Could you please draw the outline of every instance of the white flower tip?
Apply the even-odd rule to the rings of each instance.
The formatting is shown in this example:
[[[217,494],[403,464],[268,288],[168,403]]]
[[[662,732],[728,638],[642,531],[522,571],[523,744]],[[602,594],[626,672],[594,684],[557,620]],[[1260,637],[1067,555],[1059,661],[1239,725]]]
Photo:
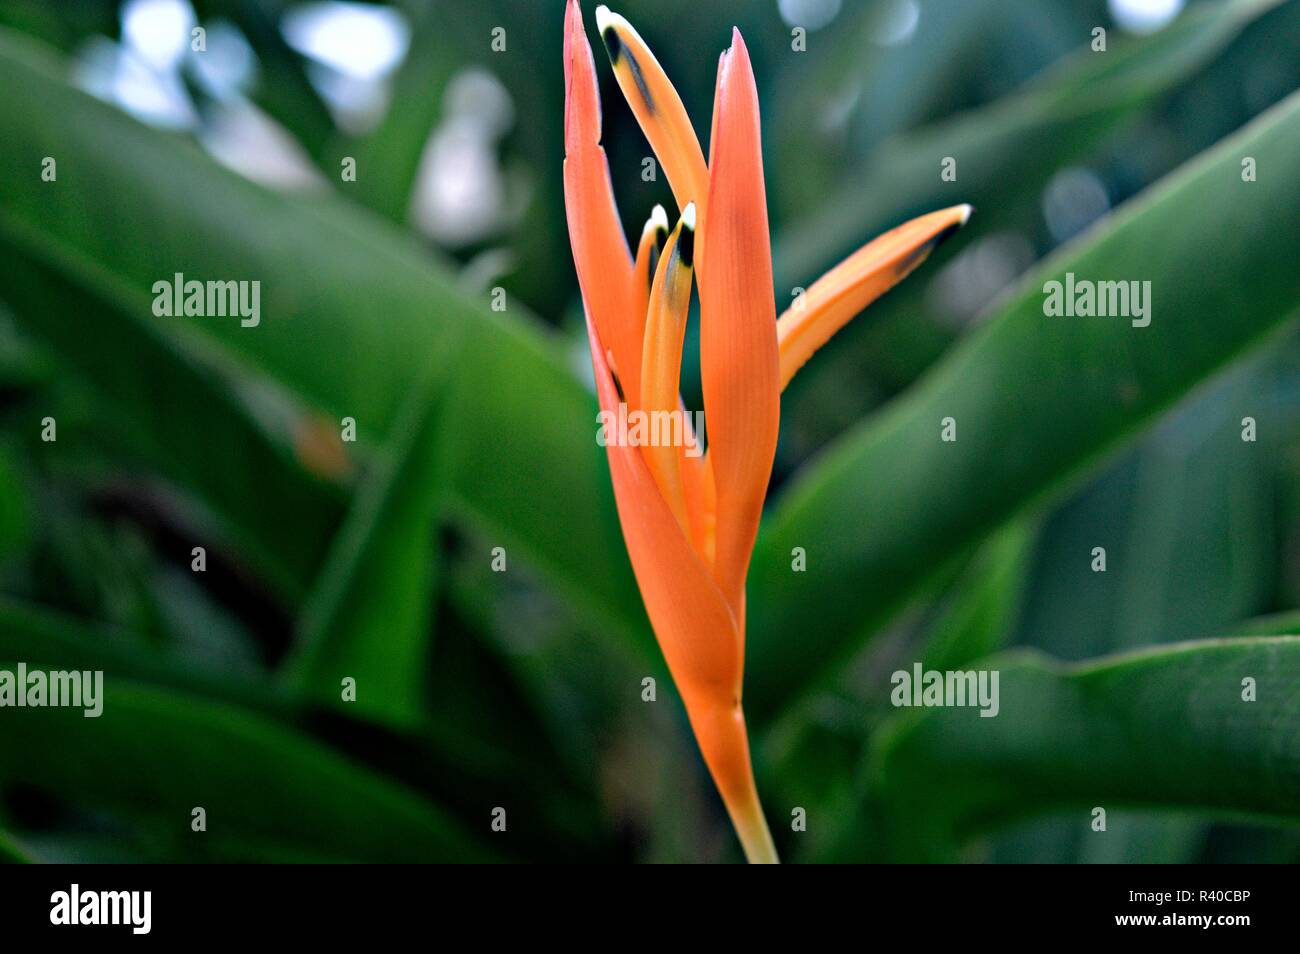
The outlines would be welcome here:
[[[974,210],[973,206],[967,203],[961,206],[962,211],[962,215],[960,223],[963,227],[968,222]]]
[[[693,231],[696,226],[696,206],[692,200],[683,210],[681,216],[681,220],[683,227]]]
[[[648,232],[661,228],[664,232],[668,232],[669,224],[665,208],[660,204],[656,204],[652,210],[651,214],[645,225],[643,232]]]
[[[622,18],[611,12],[608,6],[602,4],[596,7],[595,12],[595,18],[599,34],[604,34],[606,29]]]
[[[625,17],[620,14],[613,12],[604,4],[596,8],[595,15],[598,31],[603,38],[609,29],[613,29],[616,35],[643,46],[644,42],[637,31]]]

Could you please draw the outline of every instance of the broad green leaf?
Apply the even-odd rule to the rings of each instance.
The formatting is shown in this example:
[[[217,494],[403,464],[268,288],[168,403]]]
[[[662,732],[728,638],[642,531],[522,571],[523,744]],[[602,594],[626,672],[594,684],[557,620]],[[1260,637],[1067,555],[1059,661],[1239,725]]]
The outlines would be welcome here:
[[[1034,522],[1022,519],[1012,522],[988,540],[962,574],[939,617],[928,629],[921,653],[924,668],[942,670],[960,668],[972,659],[984,656],[1003,647],[1011,638],[1036,533]]]
[[[256,392],[227,365],[182,336],[174,335],[152,313],[148,286],[129,287],[101,266],[44,231],[35,231],[0,211],[0,240],[12,265],[0,274],[0,291],[17,312],[21,328],[40,339],[93,389],[102,425],[121,439],[127,452],[149,461],[202,500],[220,531],[281,592],[292,597],[302,591],[341,512],[340,491],[324,478],[311,475],[295,457],[295,444],[321,429],[317,419],[290,404]]]
[[[798,860],[813,859],[836,846],[845,827],[851,825],[859,807],[858,776],[865,746],[872,733],[894,713],[889,704],[888,671],[920,660],[926,669],[955,669],[1001,648],[1011,640],[1036,534],[1035,522],[1020,518],[991,536],[965,564],[944,572],[914,600],[910,611],[878,652],[863,652],[836,682],[811,696],[806,704],[785,710],[777,724],[766,734],[759,756],[760,786],[788,804],[803,806],[811,817],[823,819],[792,845]],[[914,624],[905,620],[912,614],[921,618]]]
[[[78,805],[116,811],[157,824],[176,852],[187,857],[269,860],[440,861],[484,860],[489,857],[459,826],[426,800],[302,734],[247,711],[163,689],[145,687],[107,677],[104,681],[102,715],[87,719],[79,708],[16,708],[6,711],[7,730],[0,738],[0,785],[24,784],[59,795]],[[206,832],[191,832],[191,812],[196,806],[206,809]]]
[[[540,831],[521,834],[529,849],[544,845],[544,855],[554,854],[558,837],[573,850],[595,851],[596,833],[587,821],[593,796],[584,786],[586,777],[568,773],[538,711],[520,691],[516,680],[483,646],[481,637],[463,632],[453,624],[440,638],[428,701],[431,710],[416,733],[390,734],[352,716],[351,708],[323,718],[286,692],[283,683],[265,675],[196,665],[192,656],[167,647],[145,646],[137,636],[0,596],[0,659],[22,660],[41,669],[102,669],[110,681],[124,680],[191,701],[207,700],[224,711],[239,711],[296,733],[298,724],[320,728],[327,743],[343,745],[365,740],[359,751],[370,766],[383,766],[392,774],[431,792],[459,818],[477,817],[484,804],[496,804],[503,780],[509,780],[519,811],[545,821]],[[158,817],[141,807],[142,821]]]
[[[1074,810],[1080,827],[1088,828],[1093,807],[1112,809],[1142,807],[1193,811],[1207,816],[1300,822],[1300,637],[1245,637],[1175,644],[1075,665],[1063,665],[1032,653],[995,657],[977,664],[999,672],[999,715],[985,719],[974,706],[912,710],[878,737],[868,776],[877,797],[872,825],[889,834],[888,855],[909,860],[935,860],[964,839],[1016,819],[1051,810]],[[1243,680],[1254,679],[1255,701],[1243,701]],[[851,854],[865,846],[845,844]]]
[[[1275,407],[1259,398],[1273,386],[1278,350],[1269,347],[1204,388],[1046,523],[1033,570],[1035,584],[1019,623],[1019,640],[1061,659],[1085,659],[1142,645],[1237,632],[1241,622],[1269,608],[1280,550],[1274,518],[1279,437],[1287,426]],[[1240,439],[1242,417],[1257,417],[1258,440],[1250,443]],[[1094,547],[1105,549],[1105,572],[1094,571]]]
[[[787,294],[793,286],[805,286],[860,244],[913,215],[965,201],[973,201],[986,224],[997,221],[1000,203],[984,200],[1011,194],[1037,193],[1052,174],[1095,145],[1122,122],[1165,95],[1219,54],[1244,27],[1277,5],[1281,0],[1226,0],[1193,8],[1168,27],[1147,37],[1119,39],[1103,55],[1086,48],[1035,78],[1020,92],[971,111],[901,135],[885,143],[841,191],[826,197],[801,225],[785,230],[775,250],[777,294]],[[956,181],[940,180],[941,164],[945,157],[957,158]]]
[[[343,679],[354,679],[356,709],[378,720],[408,725],[418,722],[426,685],[436,571],[435,520],[440,499],[445,493],[445,478],[438,465],[444,451],[437,435],[448,423],[440,418],[440,397],[427,382],[439,380],[432,366],[411,394],[386,447],[360,485],[343,526],[336,537],[321,574],[300,616],[295,654],[284,670],[285,679],[298,691],[339,703]]]
[[[1196,29],[1179,27],[1173,46],[1158,34],[1130,41],[1112,34],[1113,49],[1104,54],[1085,53],[1092,59],[1129,55],[1121,44],[1133,42],[1145,49],[1140,61],[1167,62],[1172,74],[1148,89],[1149,97],[1137,106],[1028,138],[1035,142],[1052,142],[1057,152],[1043,151],[1041,166],[1021,167],[1025,142],[1004,141],[1005,175],[986,163],[979,176],[965,177],[962,199],[977,206],[979,229],[967,230],[937,252],[918,275],[905,282],[852,323],[806,378],[787,391],[788,417],[807,429],[817,427],[810,398],[851,374],[867,377],[888,395],[903,389],[939,358],[964,328],[1009,280],[985,278],[993,273],[1019,273],[1031,266],[1035,254],[1059,243],[1045,219],[1045,203],[1067,180],[1057,176],[1097,174],[1113,202],[1158,179],[1292,90],[1282,78],[1267,87],[1272,95],[1251,97],[1250,106],[1217,94],[1256,62],[1271,62],[1280,76],[1289,76],[1300,61],[1291,51],[1300,48],[1300,3],[1269,8],[1222,36],[1226,21],[1210,5],[1190,7],[1184,15]],[[942,205],[952,200],[952,185],[933,179],[931,199],[917,198],[916,212]],[[843,413],[865,414],[872,406],[863,397],[845,397]],[[930,156],[912,157],[900,152],[891,153],[907,173]],[[1083,91],[1107,92],[1107,83],[1081,79]],[[843,236],[845,253],[870,234]],[[880,225],[887,228],[906,217],[911,209],[901,209]],[[1053,74],[1067,99],[1073,99],[1062,70]],[[826,442],[840,429],[832,424],[817,429]],[[893,166],[878,171],[888,195]],[[1206,46],[1207,37],[1221,42]]]
[[[1276,444],[1286,425],[1271,402],[1259,401],[1274,383],[1279,349],[1269,348],[1235,368],[1166,419],[1131,454],[1127,454],[1101,479],[1047,520],[1033,570],[1032,596],[1020,617],[1019,641],[1063,660],[1088,659],[1148,644],[1245,631],[1240,621],[1268,607],[1279,551],[1273,526]],[[1150,857],[1152,844],[1161,844],[1161,858],[1191,862],[1205,837],[1206,824],[1147,814],[1111,820],[1106,840],[1098,840],[1066,818],[1036,823],[1031,842],[1014,833],[1006,847],[1000,837],[993,844],[994,859],[1008,848],[1019,862],[1136,861]],[[1240,420],[1247,414],[1258,416],[1259,440],[1254,443],[1240,441]],[[1105,548],[1105,572],[1095,572],[1094,547]]]
[[[148,333],[198,341],[224,360],[259,370],[331,419],[356,418],[359,443],[374,448],[387,439],[399,407],[428,361],[449,358],[464,331],[468,339],[456,362],[466,383],[453,398],[457,438],[449,448],[454,511],[533,564],[604,631],[632,635],[645,654],[654,652],[620,536],[605,461],[595,441],[595,400],[572,375],[557,340],[544,334],[512,299],[503,315],[462,297],[444,269],[393,227],[336,198],[271,193],[222,169],[190,144],[146,128],[62,82],[59,65],[21,38],[0,32],[0,82],[8,92],[0,128],[6,172],[0,178],[0,247],[13,258],[38,264],[54,278],[96,276],[92,299],[106,315],[128,312],[144,326],[155,318],[147,311],[152,284],[181,272],[198,279],[261,280],[263,317],[256,329],[228,319],[155,319]],[[193,422],[182,410],[160,401],[149,427],[177,432]],[[35,293],[17,313],[22,326],[37,320],[46,299]],[[39,181],[41,157],[60,156],[58,185]],[[159,347],[157,375],[170,374]]]
[[[965,551],[1010,518],[1055,499],[1193,388],[1295,318],[1300,301],[1299,236],[1278,224],[1300,219],[1300,95],[1293,95],[1238,133],[1182,168],[1038,267],[993,317],[900,399],[845,438],[797,479],[769,516],[751,571],[746,702],[759,722],[799,696],[845,657],[951,555]],[[1088,280],[1149,280],[1153,305],[1149,327],[1135,327],[1125,318],[1058,318],[1044,315],[1044,282],[1063,280],[1068,272]],[[808,572],[791,575],[787,556],[795,545],[807,548]],[[1242,157],[1251,156],[1268,173],[1255,182],[1242,181]],[[956,420],[957,441],[940,440],[941,421]],[[809,607],[817,607],[818,625],[808,626]]]
[[[109,626],[86,622],[63,613],[0,595],[0,659],[22,660],[33,666],[56,669],[100,669],[117,676],[256,709],[268,714],[284,712],[286,700],[269,678],[240,669],[221,669],[209,663],[201,669],[189,657],[171,648],[145,644],[141,638]]]
[[[1002,100],[892,139],[854,174],[847,189],[820,192],[813,214],[778,233],[776,290],[780,300],[876,234],[916,214],[962,201],[974,203],[978,213],[970,226],[936,252],[919,271],[849,324],[794,380],[782,400],[783,438],[778,467],[792,468],[918,378],[952,345],[963,325],[1010,281],[991,277],[1000,272],[1019,274],[1048,243],[1042,205],[1048,180],[1072,166],[1109,168],[1108,187],[1126,189],[1127,150],[1140,149],[1138,162],[1149,183],[1204,147],[1264,106],[1210,118],[1203,110],[1181,111],[1186,135],[1169,134],[1169,112],[1208,82],[1211,92],[1239,74],[1242,57],[1275,57],[1300,30],[1300,5],[1269,6],[1209,4],[1190,8],[1170,27],[1148,37],[1111,36],[1112,47],[1102,55],[1085,48]],[[1005,18],[1051,22],[1053,30],[1068,28],[1077,11],[1059,15],[1007,7],[998,11]],[[956,182],[944,182],[937,172],[945,156],[958,160]],[[1079,45],[1089,30],[1073,27]]]
[[[451,397],[448,420],[458,423],[451,453],[452,510],[476,526],[491,547],[504,546],[508,558],[519,555],[546,575],[549,582],[593,623],[603,626],[608,618],[634,636],[633,645],[645,658],[661,664],[626,557],[605,459],[591,455],[603,450],[595,445],[595,398],[574,385],[572,373],[557,361],[549,359],[538,344],[520,335],[475,333],[466,340],[465,366]],[[592,616],[593,606],[608,615]],[[490,547],[480,558],[491,560]]]
[[[1239,632],[1245,635],[1300,635],[1300,611],[1288,611],[1250,620],[1238,627]]]

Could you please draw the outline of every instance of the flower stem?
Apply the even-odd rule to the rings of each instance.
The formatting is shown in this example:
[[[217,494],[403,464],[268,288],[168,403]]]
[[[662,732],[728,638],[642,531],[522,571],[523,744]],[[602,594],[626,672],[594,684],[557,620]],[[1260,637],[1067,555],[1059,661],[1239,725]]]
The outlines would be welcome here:
[[[779,858],[760,804],[755,793],[751,812],[742,820],[733,816],[733,825],[741,842],[747,861],[751,864],[779,864]]]
[[[692,699],[687,697],[687,707],[700,748],[723,800],[749,863],[778,863],[779,859],[760,802],[753,773],[743,711],[738,703],[720,705],[691,705]]]

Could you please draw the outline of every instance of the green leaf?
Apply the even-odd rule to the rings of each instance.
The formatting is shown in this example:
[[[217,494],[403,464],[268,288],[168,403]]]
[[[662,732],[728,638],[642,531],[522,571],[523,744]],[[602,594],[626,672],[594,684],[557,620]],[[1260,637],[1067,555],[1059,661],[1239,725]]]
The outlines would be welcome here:
[[[132,288],[47,232],[35,232],[0,211],[0,241],[12,265],[0,274],[0,290],[18,314],[20,328],[40,338],[94,390],[100,423],[122,441],[127,452],[149,461],[204,502],[217,526],[284,596],[296,596],[312,573],[341,510],[339,489],[308,473],[294,457],[293,439],[316,427],[310,415],[271,394],[259,394],[223,361],[170,331],[153,314],[145,286]]]
[[[1151,98],[1132,110],[1111,112],[1089,121],[1027,135],[1034,143],[1051,142],[1060,148],[1057,156],[1044,151],[1041,165],[1022,168],[1022,142],[1005,141],[1005,173],[990,165],[966,182],[961,199],[975,204],[981,220],[978,232],[965,232],[939,250],[927,264],[926,271],[898,287],[847,327],[810,376],[787,391],[791,415],[805,428],[816,426],[808,400],[809,391],[830,389],[848,373],[865,376],[888,395],[909,385],[938,358],[1010,281],[982,281],[979,264],[995,260],[1018,277],[1040,253],[1058,244],[1043,215],[1051,177],[1082,167],[1099,173],[1112,199],[1123,198],[1163,176],[1291,91],[1284,80],[1270,86],[1270,95],[1240,102],[1217,92],[1234,83],[1248,63],[1289,58],[1300,37],[1300,5],[1292,3],[1272,8],[1236,28],[1210,5],[1192,6],[1185,14],[1200,32],[1180,32],[1179,45],[1157,44],[1140,58],[1164,63],[1183,74],[1151,88]],[[944,204],[952,198],[952,185],[936,181],[931,198],[914,206],[918,213]],[[865,414],[872,406],[861,397],[842,401],[844,413]],[[1088,53],[1094,60],[1126,53],[1125,40],[1113,38],[1115,49],[1103,55]],[[1080,78],[1084,90],[1109,88],[1106,81]],[[907,166],[930,159],[899,154],[894,157]],[[845,234],[845,252],[868,235]],[[905,208],[881,227],[893,226],[914,210]],[[1153,43],[1163,32],[1131,41],[1140,44]],[[827,441],[835,433],[821,427]],[[892,170],[881,169],[885,183]],[[1205,109],[1207,97],[1218,105]]]
[[[0,250],[48,269],[52,277],[102,276],[88,288],[99,312],[131,314],[154,334],[196,340],[226,361],[263,372],[282,388],[333,418],[353,416],[361,445],[378,446],[387,438],[402,402],[429,360],[450,360],[466,331],[469,336],[455,362],[465,373],[453,401],[458,437],[449,447],[453,511],[530,561],[604,632],[631,639],[648,657],[654,650],[618,528],[605,460],[595,441],[595,399],[575,378],[557,339],[544,333],[512,299],[504,316],[462,296],[445,270],[395,227],[336,198],[272,193],[225,171],[187,142],[155,132],[65,84],[58,64],[20,38],[0,31],[0,82],[8,93],[0,128],[12,174],[0,176]],[[154,282],[180,271],[196,278],[260,280],[264,318],[255,329],[224,319],[152,319],[146,297]],[[195,425],[186,410],[160,400],[148,425],[174,434]],[[18,315],[23,326],[38,320],[46,298],[33,293]],[[60,156],[58,185],[39,181],[41,157]],[[161,347],[149,357],[152,376],[169,374]],[[276,525],[259,514],[248,515],[249,526]],[[325,550],[316,535],[302,549]]]
[[[418,795],[303,735],[250,712],[170,691],[122,682],[110,677],[104,680],[102,715],[87,719],[79,708],[16,708],[5,711],[8,730],[0,738],[0,785],[24,784],[56,794],[79,805],[118,811],[159,823],[161,837],[171,838],[176,853],[188,857],[272,860],[475,861],[490,857],[459,826]],[[192,809],[205,808],[207,831],[191,832]]]
[[[573,374],[558,362],[547,360],[539,344],[518,335],[477,333],[467,340],[464,364],[473,371],[461,375],[451,399],[448,419],[473,425],[457,429],[451,452],[452,509],[480,529],[491,546],[504,545],[509,556],[519,555],[545,574],[549,583],[592,623],[605,628],[613,621],[644,658],[661,664],[624,548],[607,466],[595,441],[596,406],[594,396],[573,385]]]
[[[1300,635],[1300,611],[1293,610],[1250,620],[1238,627],[1238,631],[1245,635]]]
[[[921,654],[923,668],[942,670],[960,668],[972,659],[985,656],[1002,647],[1010,640],[1036,534],[1035,522],[1021,519],[1013,522],[989,539],[964,571],[937,620],[929,627]]]
[[[1278,225],[1300,219],[1300,96],[1295,94],[1235,135],[1167,178],[1035,270],[988,324],[970,336],[916,386],[800,475],[768,519],[752,568],[747,705],[759,722],[807,690],[850,653],[947,559],[968,549],[1011,517],[1054,500],[1194,387],[1295,318],[1300,300],[1299,235]],[[1057,318],[1044,315],[1044,282],[1063,279],[1068,271],[1085,280],[1151,280],[1152,321],[1139,329],[1123,318]],[[795,545],[808,549],[809,572],[790,575],[787,556]],[[1256,182],[1241,181],[1244,155],[1268,171]],[[941,422],[948,416],[957,420],[957,441],[940,441]],[[807,626],[808,607],[818,608],[818,625]]]
[[[1128,170],[1134,160],[1148,184],[1264,108],[1258,104],[1245,113],[1234,103],[1210,112],[1195,105],[1241,73],[1241,62],[1275,58],[1294,46],[1300,22],[1297,4],[1226,3],[1194,5],[1167,28],[1142,38],[1111,35],[1111,46],[1103,55],[1085,48],[999,101],[892,139],[853,174],[850,186],[820,192],[807,220],[779,233],[777,292],[804,285],[869,238],[915,215],[961,201],[978,208],[978,227],[964,231],[934,254],[925,269],[860,315],[796,378],[783,397],[782,417],[787,429],[815,447],[829,443],[844,426],[875,409],[881,399],[909,385],[953,343],[961,329],[1008,282],[982,282],[957,290],[958,272],[969,277],[974,263],[996,259],[1019,275],[1038,250],[1056,243],[1045,231],[1041,201],[1050,179],[1074,164]],[[999,13],[1017,25],[990,29],[994,37],[1021,34],[1025,17],[1051,21],[1052,31],[1071,30],[1077,43],[1096,21],[1076,23],[1063,11],[1045,18],[1036,5],[1032,11],[1005,6]],[[944,182],[933,171],[945,156],[960,158],[957,182]],[[839,383],[849,376],[869,379],[875,387],[844,390]],[[1127,192],[1126,172],[1111,175],[1112,185]],[[1156,146],[1150,138],[1153,127],[1162,130]],[[1088,11],[1070,10],[1085,21]]]
[[[55,669],[101,669],[123,678],[147,682],[272,713],[284,712],[286,701],[270,679],[261,674],[234,667],[222,668],[209,661],[200,669],[184,651],[171,646],[148,644],[141,638],[112,627],[83,620],[6,596],[0,596],[0,659],[25,660],[29,665]]]
[[[1061,659],[1087,659],[1144,645],[1245,631],[1240,621],[1268,606],[1277,563],[1273,461],[1278,436],[1288,430],[1273,402],[1259,402],[1275,385],[1279,348],[1266,348],[1205,388],[1090,487],[1047,520],[1033,570],[1034,587],[1019,620],[1018,641]],[[1018,862],[1130,861],[1156,857],[1172,861],[1193,861],[1205,840],[1206,824],[1152,813],[1108,820],[1108,837],[1101,842],[1066,818],[1036,822],[1029,838],[1017,831],[993,841],[993,859],[1009,851]],[[1240,441],[1240,420],[1247,414],[1258,416],[1259,442]],[[1106,572],[1093,572],[1093,550],[1102,545],[1106,552]]]
[[[364,738],[366,759],[416,784],[437,780],[438,798],[461,817],[476,810],[507,778],[528,807],[548,798],[572,813],[582,811],[567,779],[555,771],[556,757],[542,719],[482,646],[482,638],[451,628],[450,639],[441,639],[429,698],[432,710],[417,736],[382,733],[346,709],[326,721],[301,710],[301,701],[286,693],[284,683],[260,672],[197,663],[183,646],[146,644],[139,636],[0,596],[0,659],[24,660],[30,667],[59,670],[103,670],[114,680],[126,680],[189,700],[205,700],[282,724],[305,720],[329,730],[328,740],[344,744]],[[590,838],[590,830],[576,831],[574,823],[567,828],[571,846]]]
[[[1279,0],[1228,0],[1191,9],[1170,26],[1149,36],[1118,41],[1104,55],[1085,49],[1044,72],[1016,93],[974,110],[901,135],[885,143],[843,189],[825,198],[801,225],[785,230],[776,248],[776,287],[781,294],[796,286],[805,286],[852,249],[912,215],[960,202],[973,201],[988,228],[1000,216],[1001,196],[1037,194],[1050,176],[1209,63],[1251,22],[1278,5]],[[956,181],[940,181],[943,158],[958,158]]]
[[[424,382],[413,390],[386,448],[357,491],[350,512],[334,542],[322,573],[301,614],[295,652],[283,671],[286,681],[298,691],[339,704],[343,678],[355,679],[355,707],[367,716],[407,726],[419,721],[428,663],[435,578],[434,521],[445,486],[438,432],[448,425],[439,415],[440,399],[428,382],[439,380],[432,366]]]
[[[1053,810],[1076,810],[1079,826],[1088,827],[1093,807],[1182,809],[1212,816],[1300,822],[1300,637],[1243,637],[1182,643],[1067,667],[1035,654],[995,657],[978,665],[999,672],[999,715],[985,719],[976,707],[933,708],[902,715],[878,737],[869,772],[881,829],[898,840],[889,846],[891,856],[930,861],[969,836],[1032,814]],[[1255,679],[1256,701],[1243,701],[1243,679]]]
[[[440,3],[410,4],[411,34],[410,50],[392,81],[391,103],[379,126],[360,140],[341,143],[340,147],[356,158],[358,174],[355,182],[344,183],[342,188],[363,204],[397,223],[406,223],[421,159],[431,133],[442,112],[447,84],[467,54],[467,38],[456,30],[450,10]]]
[[[784,802],[805,807],[809,814],[833,820],[815,827],[796,847],[799,859],[814,859],[838,845],[844,829],[853,823],[861,799],[856,787],[863,755],[872,732],[894,713],[888,702],[890,688],[884,676],[895,666],[910,667],[918,658],[925,669],[956,669],[1003,647],[1012,637],[1037,533],[1036,522],[1019,518],[991,536],[965,564],[943,572],[914,601],[913,611],[922,616],[916,637],[905,641],[901,638],[911,627],[904,625],[881,651],[865,653],[833,684],[810,697],[806,705],[788,708],[766,734],[758,763],[767,778],[760,778],[760,789],[771,787]]]
[[[1270,608],[1280,549],[1274,519],[1276,492],[1273,462],[1279,459],[1279,436],[1288,432],[1287,424],[1273,403],[1259,400],[1277,385],[1278,349],[1270,346],[1199,391],[1093,485],[1052,516],[1046,526],[1034,569],[1036,585],[1020,621],[1020,639],[1060,659],[1086,659],[1147,644],[1239,632],[1240,621]],[[1241,441],[1241,419],[1255,416],[1260,434],[1255,442]],[[1106,572],[1093,572],[1093,548],[1105,547]]]

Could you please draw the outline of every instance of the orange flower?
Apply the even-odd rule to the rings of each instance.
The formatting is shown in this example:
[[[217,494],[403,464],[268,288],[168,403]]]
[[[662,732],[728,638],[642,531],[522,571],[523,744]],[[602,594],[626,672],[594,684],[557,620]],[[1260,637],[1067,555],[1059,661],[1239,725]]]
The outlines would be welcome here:
[[[776,862],[777,856],[756,791],[741,703],[745,623],[745,581],[779,436],[779,394],[798,368],[852,317],[918,266],[938,242],[966,222],[971,210],[964,205],[916,218],[868,244],[811,286],[781,318],[776,317],[760,138],[759,103],[749,56],[738,30],[719,62],[708,164],[678,95],[644,41],[624,19],[599,6],[595,16],[618,82],[668,178],[681,214],[670,235],[663,210],[656,207],[633,254],[622,231],[601,139],[601,113],[593,60],[577,0],[569,0],[565,24],[565,199],[571,244],[586,313],[597,391],[603,413],[614,415],[620,403],[645,415],[681,411],[678,378],[693,279],[699,290],[701,373],[709,446],[702,456],[687,423],[680,442],[644,446],[610,443],[607,448],[619,517],[633,568],[650,620],[685,705],[696,739],[750,862]]]

